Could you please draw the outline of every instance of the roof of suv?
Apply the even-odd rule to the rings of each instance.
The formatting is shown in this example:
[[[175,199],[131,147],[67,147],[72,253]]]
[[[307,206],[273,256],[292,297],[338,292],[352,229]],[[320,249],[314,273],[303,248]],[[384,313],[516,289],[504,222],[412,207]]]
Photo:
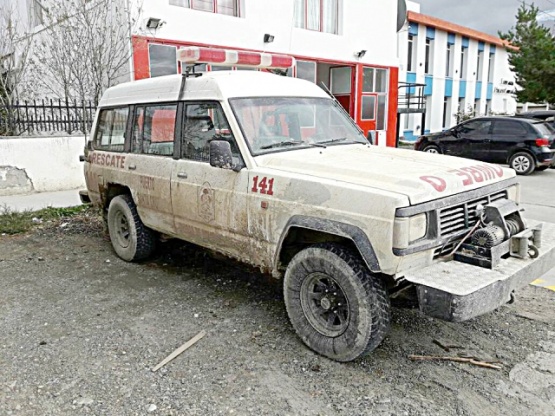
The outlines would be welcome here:
[[[326,92],[313,83],[301,79],[281,76],[265,72],[237,70],[239,71],[220,71],[203,73],[199,76],[189,76],[186,80],[185,92],[184,97],[189,100],[223,100],[234,97],[286,96],[330,98]],[[183,77],[182,75],[171,75],[124,83],[108,89],[104,94],[100,102],[101,107],[139,103],[166,102],[177,101]]]
[[[515,116],[480,116],[466,121],[479,120],[500,120],[515,121]],[[525,122],[531,124],[543,123],[545,122],[543,120],[523,117],[516,117],[517,119],[516,121]]]

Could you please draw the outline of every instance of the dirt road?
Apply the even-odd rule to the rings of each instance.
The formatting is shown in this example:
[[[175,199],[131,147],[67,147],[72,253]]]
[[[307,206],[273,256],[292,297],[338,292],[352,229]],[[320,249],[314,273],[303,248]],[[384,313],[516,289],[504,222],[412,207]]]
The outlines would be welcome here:
[[[209,257],[205,251],[192,246],[167,243],[154,260],[141,264],[127,264],[116,257],[97,224],[72,222],[20,236],[0,236],[0,415],[66,415],[83,414],[122,415],[160,414],[165,415],[432,415],[554,415],[555,406],[555,292],[529,286],[518,294],[517,302],[488,315],[462,324],[446,323],[423,316],[415,309],[394,307],[392,333],[372,355],[351,364],[339,364],[314,354],[299,341],[287,319],[279,283],[233,263]],[[502,370],[493,370],[460,363],[409,361],[409,354],[456,356],[462,354],[502,363]],[[150,369],[202,329],[208,333],[201,341],[154,374]],[[446,352],[432,341],[463,347]]]

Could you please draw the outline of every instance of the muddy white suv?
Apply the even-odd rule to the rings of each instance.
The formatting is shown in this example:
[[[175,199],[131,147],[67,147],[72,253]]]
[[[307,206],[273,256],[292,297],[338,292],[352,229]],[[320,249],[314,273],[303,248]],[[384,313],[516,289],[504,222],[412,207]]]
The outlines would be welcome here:
[[[147,259],[161,236],[179,238],[238,259],[283,280],[285,304],[292,324],[303,342],[318,353],[339,361],[350,361],[376,348],[387,334],[390,323],[390,296],[415,286],[422,312],[446,320],[463,321],[492,310],[512,299],[514,290],[540,276],[555,265],[554,225],[525,225],[517,206],[519,189],[512,170],[465,159],[372,146],[338,104],[316,85],[302,80],[254,71],[224,71],[185,76],[169,76],[115,86],[104,93],[86,152],[85,173],[90,201],[105,210],[113,249],[124,261]]]

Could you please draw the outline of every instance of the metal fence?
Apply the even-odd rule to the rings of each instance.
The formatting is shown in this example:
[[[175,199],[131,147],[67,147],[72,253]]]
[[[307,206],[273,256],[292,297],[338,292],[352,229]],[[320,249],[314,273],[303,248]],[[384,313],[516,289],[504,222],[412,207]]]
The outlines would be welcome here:
[[[48,100],[15,102],[7,105],[0,105],[0,135],[11,136],[60,133],[73,134],[80,133],[86,134],[90,129],[96,109],[96,104],[90,101],[64,100],[54,100],[50,99]]]

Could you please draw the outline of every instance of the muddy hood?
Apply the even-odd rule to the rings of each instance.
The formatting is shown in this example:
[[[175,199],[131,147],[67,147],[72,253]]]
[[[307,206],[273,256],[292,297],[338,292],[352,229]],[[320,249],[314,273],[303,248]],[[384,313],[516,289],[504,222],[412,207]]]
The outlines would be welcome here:
[[[296,174],[366,186],[407,196],[412,205],[464,192],[509,179],[515,176],[514,171],[492,164],[461,158],[400,149],[361,145],[340,145],[324,148],[314,148],[302,150],[293,150],[255,157],[258,166]]]

